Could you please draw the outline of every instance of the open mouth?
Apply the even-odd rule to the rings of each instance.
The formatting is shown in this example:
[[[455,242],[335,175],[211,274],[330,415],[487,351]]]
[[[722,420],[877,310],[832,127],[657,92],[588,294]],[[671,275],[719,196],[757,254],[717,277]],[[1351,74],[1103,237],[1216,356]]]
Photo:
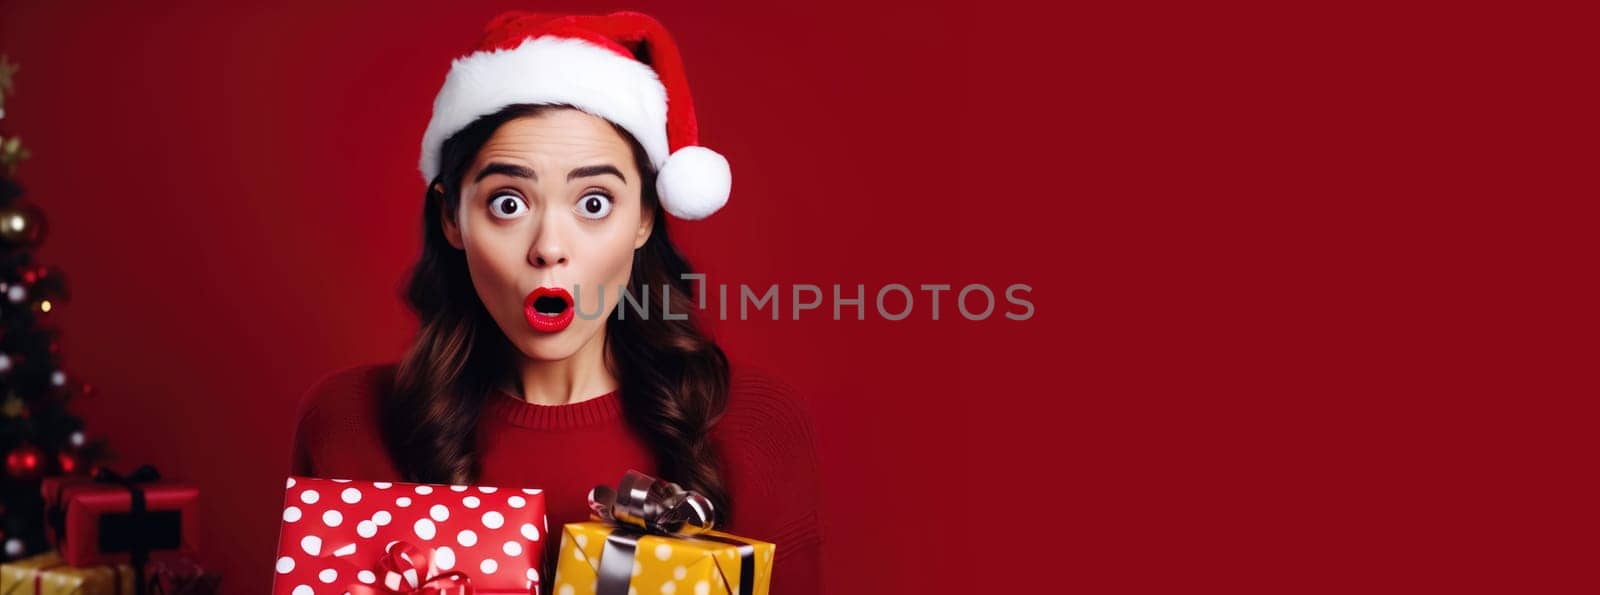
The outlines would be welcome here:
[[[540,287],[529,293],[524,302],[524,313],[532,329],[541,332],[557,332],[567,327],[574,317],[573,297],[563,288]]]
[[[536,311],[542,315],[557,316],[564,312],[568,306],[567,302],[559,298],[548,296],[541,296],[536,299],[533,305]]]

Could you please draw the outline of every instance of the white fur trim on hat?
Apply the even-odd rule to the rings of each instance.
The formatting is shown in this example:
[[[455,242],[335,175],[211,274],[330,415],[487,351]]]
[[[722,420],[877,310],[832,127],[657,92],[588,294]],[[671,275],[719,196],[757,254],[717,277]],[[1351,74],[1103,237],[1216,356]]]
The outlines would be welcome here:
[[[426,184],[439,174],[439,156],[443,142],[481,116],[492,114],[510,104],[568,104],[623,127],[641,144],[657,172],[665,179],[668,151],[666,90],[650,66],[581,39],[546,36],[526,40],[514,49],[477,52],[455,60],[433,105],[433,115],[423,137],[419,168]],[[723,182],[722,202],[726,200],[727,182]],[[672,208],[664,197],[663,206],[672,212]]]
[[[656,186],[664,209],[674,216],[689,220],[703,219],[721,208],[728,200],[731,188],[731,172],[726,158],[712,150],[699,146],[685,146],[673,153],[659,172]]]

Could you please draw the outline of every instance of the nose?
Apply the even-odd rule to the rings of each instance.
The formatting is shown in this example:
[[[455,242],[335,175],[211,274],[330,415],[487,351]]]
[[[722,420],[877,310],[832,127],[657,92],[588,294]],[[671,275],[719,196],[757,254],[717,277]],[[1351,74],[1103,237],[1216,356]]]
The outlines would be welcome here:
[[[541,214],[528,255],[528,262],[537,269],[566,263],[568,259],[563,239],[556,218],[549,212]]]

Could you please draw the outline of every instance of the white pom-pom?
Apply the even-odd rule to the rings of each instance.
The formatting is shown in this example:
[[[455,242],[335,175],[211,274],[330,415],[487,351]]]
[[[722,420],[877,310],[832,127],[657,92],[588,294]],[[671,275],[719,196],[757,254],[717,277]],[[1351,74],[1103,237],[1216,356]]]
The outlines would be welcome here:
[[[689,220],[702,219],[714,213],[726,204],[731,190],[731,174],[727,160],[721,155],[707,148],[698,146],[687,146],[679,149],[670,156],[658,174],[657,190],[665,210],[676,217]]]

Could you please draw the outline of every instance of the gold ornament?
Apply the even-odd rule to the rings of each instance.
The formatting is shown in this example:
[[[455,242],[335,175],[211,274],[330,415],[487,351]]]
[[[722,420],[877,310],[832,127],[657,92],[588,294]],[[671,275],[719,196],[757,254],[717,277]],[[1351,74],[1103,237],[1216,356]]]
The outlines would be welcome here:
[[[13,418],[19,417],[22,413],[25,406],[24,402],[19,398],[13,395],[6,399],[0,407],[0,413],[3,413],[6,417]]]
[[[0,137],[0,168],[3,168],[7,176],[13,175],[18,164],[30,156],[28,150],[21,146],[20,138],[14,136],[10,138]],[[0,118],[4,118],[4,100],[6,96],[11,94],[13,89],[13,75],[19,68],[5,56],[0,54]]]
[[[22,203],[0,208],[0,243],[8,247],[32,247],[42,241],[46,223],[42,212],[31,204]]]
[[[17,165],[31,156],[30,152],[25,148],[21,146],[19,137],[14,136],[8,139],[0,137],[0,166],[4,167],[7,175],[13,175]]]

